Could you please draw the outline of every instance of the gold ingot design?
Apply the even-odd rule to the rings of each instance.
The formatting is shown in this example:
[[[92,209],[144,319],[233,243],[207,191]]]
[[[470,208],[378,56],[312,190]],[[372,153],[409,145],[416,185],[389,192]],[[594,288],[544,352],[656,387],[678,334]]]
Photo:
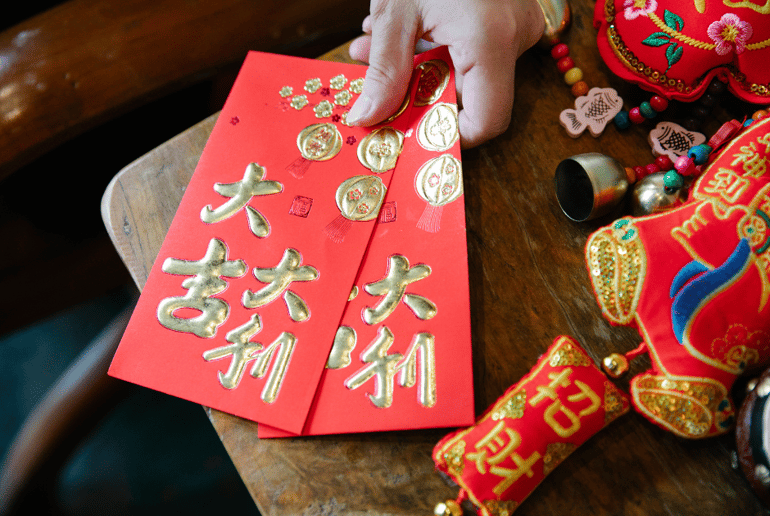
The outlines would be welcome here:
[[[547,447],[546,453],[543,458],[543,471],[544,475],[548,475],[552,471],[578,447],[572,443],[564,443],[558,442],[549,444]]]
[[[443,458],[449,472],[451,475],[458,477],[462,476],[465,462],[464,457],[466,445],[465,441],[460,440],[448,451],[444,453]]]
[[[330,87],[336,90],[340,90],[344,88],[347,82],[347,78],[342,74],[333,77],[330,81]]]
[[[403,148],[404,136],[402,132],[391,127],[383,127],[374,131],[362,139],[358,147],[358,158],[362,165],[368,169],[376,173],[381,173],[393,169]]]
[[[290,96],[293,92],[293,88],[290,86],[283,86],[279,92],[280,96],[284,98]]]
[[[336,127],[333,123],[319,123],[310,125],[301,131],[297,138],[297,146],[303,158],[315,161],[325,161],[330,159],[337,155],[342,147],[342,137]]]
[[[493,500],[484,500],[484,504],[491,516],[512,516],[519,504],[513,500]]]
[[[301,110],[303,108],[308,104],[308,100],[306,95],[297,95],[291,98],[291,107],[297,110]]]
[[[334,95],[335,103],[336,105],[345,106],[351,101],[352,95],[348,90],[344,90]]]
[[[415,188],[418,195],[432,206],[443,206],[459,198],[463,191],[462,168],[460,161],[450,154],[444,154],[425,163],[419,170],[415,178]]]
[[[304,89],[311,94],[316,92],[317,90],[321,88],[322,84],[320,78],[313,78],[309,79],[305,82]]]
[[[361,93],[363,89],[364,79],[362,78],[358,78],[356,79],[351,81],[349,85],[349,88],[351,92],[355,94],[359,94]]]
[[[493,412],[491,416],[493,420],[498,420],[506,418],[515,419],[519,419],[523,417],[526,406],[526,391],[521,391],[509,399],[501,406],[497,410]]]
[[[591,365],[591,360],[583,353],[578,349],[574,347],[571,344],[567,343],[555,349],[552,354],[549,362],[552,367],[579,366],[587,366]]]
[[[338,188],[336,194],[336,203],[343,217],[352,221],[366,221],[375,219],[385,198],[386,188],[382,180],[375,176],[355,176],[343,182]]]
[[[449,150],[460,138],[457,108],[455,104],[439,103],[432,108],[424,115],[419,124],[417,130],[417,139],[420,146],[429,151],[438,152],[443,152]]]
[[[352,327],[346,326],[340,326],[336,333],[332,349],[329,356],[326,367],[328,369],[340,369],[346,367],[351,364],[351,355],[357,341],[357,336],[356,332]]]
[[[432,60],[420,64],[417,68],[420,73],[420,76],[415,97],[415,106],[423,106],[433,104],[440,98],[447,86],[450,76],[448,65],[442,60]]]
[[[605,385],[604,400],[605,422],[605,426],[627,412],[629,407],[624,401],[624,396],[621,392],[615,385],[606,380]]]
[[[316,118],[323,118],[331,116],[333,111],[333,107],[332,103],[327,100],[323,100],[317,105],[313,108]]]

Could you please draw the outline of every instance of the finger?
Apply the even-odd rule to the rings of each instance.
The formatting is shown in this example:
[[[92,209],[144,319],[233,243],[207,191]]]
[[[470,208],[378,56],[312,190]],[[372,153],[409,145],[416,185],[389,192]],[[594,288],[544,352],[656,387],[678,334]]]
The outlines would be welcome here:
[[[495,56],[482,57],[466,69],[459,68],[457,82],[459,101],[462,107],[459,113],[459,124],[462,148],[472,148],[504,132],[510,124],[514,95],[514,69],[516,52],[511,49],[500,48],[499,52],[494,52]]]
[[[373,4],[371,19],[372,36],[369,44],[368,67],[366,74],[363,91],[347,115],[347,122],[352,125],[368,126],[380,122],[395,112],[401,104],[407,89],[413,61],[413,56],[418,24],[418,13],[412,0],[401,2],[380,3],[377,7]]]
[[[352,59],[363,62],[368,63],[371,43],[371,36],[367,35],[363,35],[352,41],[349,48],[349,54]]]

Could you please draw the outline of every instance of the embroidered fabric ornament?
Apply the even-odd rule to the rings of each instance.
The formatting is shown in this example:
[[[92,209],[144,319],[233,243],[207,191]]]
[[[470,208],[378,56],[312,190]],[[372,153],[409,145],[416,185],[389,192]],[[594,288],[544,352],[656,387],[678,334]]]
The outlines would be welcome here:
[[[742,100],[754,103],[766,103],[770,97],[770,69],[766,66],[770,53],[770,10],[767,5],[745,1],[696,0],[692,2],[679,2],[672,0],[598,0],[596,4],[594,24],[598,31],[598,46],[602,58],[614,73],[625,80],[671,100],[692,101],[702,96],[715,78],[720,78],[731,92]]]
[[[479,515],[488,516],[512,513],[546,476],[583,443],[629,409],[629,399],[607,379],[577,342],[568,336],[559,336],[526,377],[508,389],[472,426],[447,435],[435,447],[432,455],[437,468],[460,487],[459,499],[438,504],[436,514],[460,514],[460,504],[467,500],[471,502]]]
[[[594,291],[605,318],[613,324],[636,327],[645,342],[633,354],[648,351],[652,360],[651,369],[634,377],[630,385],[633,406],[650,421],[682,437],[703,438],[728,432],[734,421],[735,411],[729,392],[736,378],[749,368],[766,366],[770,361],[770,172],[767,167],[770,156],[770,119],[766,118],[744,129],[739,122],[725,124],[708,142],[714,150],[700,177],[696,180],[685,203],[665,213],[636,218],[625,217],[591,235],[586,246],[586,262]],[[678,160],[675,168],[685,170],[691,168]]]

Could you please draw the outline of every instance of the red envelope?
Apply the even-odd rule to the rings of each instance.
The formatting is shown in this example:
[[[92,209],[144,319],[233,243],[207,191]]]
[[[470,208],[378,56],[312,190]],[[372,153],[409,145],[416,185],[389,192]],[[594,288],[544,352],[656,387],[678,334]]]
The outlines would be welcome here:
[[[418,57],[411,127],[353,292],[354,297],[347,305],[327,367],[302,435],[311,435],[469,425],[474,421],[468,277],[464,201],[456,102],[453,73],[445,47]],[[259,437],[282,437],[290,434],[259,424]]]
[[[385,135],[373,140],[371,129],[346,127],[342,122],[365,74],[363,67],[252,52],[248,55],[196,168],[110,369],[113,376],[244,417],[296,432],[303,426],[351,288],[369,239],[395,163],[399,134],[407,125],[408,111],[390,123]]]

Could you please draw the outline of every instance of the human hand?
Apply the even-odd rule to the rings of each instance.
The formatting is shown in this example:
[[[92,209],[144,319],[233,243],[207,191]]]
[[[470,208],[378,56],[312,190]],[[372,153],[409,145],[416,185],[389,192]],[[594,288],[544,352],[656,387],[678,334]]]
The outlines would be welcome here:
[[[363,22],[364,35],[355,40],[350,47],[350,57],[369,63],[362,93],[348,114],[347,120],[351,125],[368,126],[381,122],[397,110],[405,96],[412,70],[412,59],[416,46],[424,40],[436,46],[447,45],[456,70],[456,84],[460,106],[459,121],[462,148],[473,147],[504,132],[510,123],[514,92],[514,68],[516,59],[541,38],[544,28],[543,13],[535,0],[371,0],[371,13]]]

